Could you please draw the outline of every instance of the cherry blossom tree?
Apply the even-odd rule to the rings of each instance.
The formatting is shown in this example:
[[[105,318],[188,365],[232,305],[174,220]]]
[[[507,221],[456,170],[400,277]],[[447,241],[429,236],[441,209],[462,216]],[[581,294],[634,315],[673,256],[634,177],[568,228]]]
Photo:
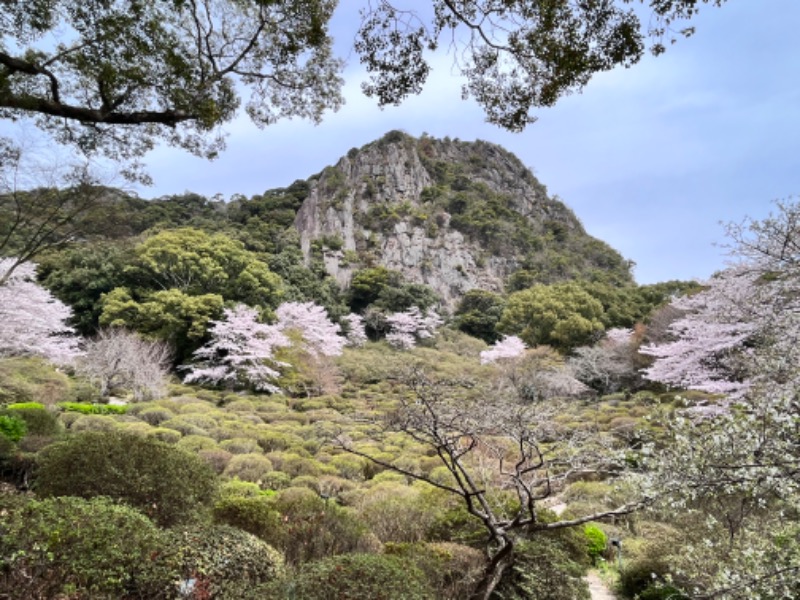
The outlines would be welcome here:
[[[706,289],[696,294],[679,298],[672,303],[674,307],[685,312],[684,316],[674,321],[668,328],[674,339],[662,344],[641,346],[640,353],[656,358],[651,367],[644,370],[645,377],[677,388],[702,390],[707,392],[740,396],[751,386],[742,361],[748,355],[743,343],[755,336],[766,325],[771,311],[768,306],[752,304],[757,296],[761,302],[767,289],[758,284],[758,273],[748,266],[743,265],[720,272],[706,283]]]
[[[418,307],[411,307],[408,311],[391,313],[385,318],[390,329],[385,340],[392,346],[398,349],[405,350],[413,348],[419,340],[432,338],[443,322],[439,315],[433,311],[422,313]]]
[[[635,361],[637,342],[635,331],[630,329],[615,328],[607,331],[603,339],[593,345],[576,348],[568,360],[568,367],[575,378],[603,394],[616,392],[626,387],[633,385],[639,377]]]
[[[348,346],[359,347],[363,346],[367,340],[364,318],[360,315],[355,313],[351,313],[341,318],[341,321],[345,324],[346,337]]]
[[[518,336],[504,336],[502,339],[497,341],[491,348],[480,353],[480,360],[481,364],[493,363],[499,360],[518,357],[523,354],[527,347],[523,341]]]
[[[134,332],[119,328],[100,330],[95,338],[86,342],[84,354],[77,364],[77,372],[96,382],[100,389],[101,397],[106,397],[115,389],[126,389],[132,392],[135,401],[147,400],[165,396],[166,382],[172,359],[171,349],[165,342],[158,340],[146,340]]]
[[[800,202],[777,203],[778,212],[763,221],[749,221],[729,227],[732,256],[737,262],[710,280],[706,289],[677,303],[688,312],[669,327],[676,340],[647,350],[657,359],[646,376],[672,384],[728,394],[728,401],[713,411],[682,411],[667,424],[669,437],[650,461],[654,487],[665,510],[697,515],[691,537],[671,569],[693,598],[767,599],[797,597],[800,574],[800,520],[796,509],[800,504],[800,446],[797,442],[800,406]]]
[[[210,329],[211,341],[194,352],[197,363],[184,367],[188,371],[184,381],[188,383],[201,382],[232,387],[249,387],[274,393],[280,390],[273,382],[280,374],[277,369],[284,365],[274,359],[275,348],[289,345],[289,340],[278,326],[264,324],[259,321],[257,310],[241,304],[233,308],[224,310],[224,318],[218,321],[213,321]]]
[[[10,272],[12,265],[14,269],[0,288],[0,356],[41,356],[57,364],[70,364],[80,354],[78,342],[73,329],[66,324],[71,315],[71,310],[42,287],[35,282],[35,265],[29,262],[20,264],[15,258],[0,259],[0,273]]]
[[[326,309],[311,302],[302,303],[290,302],[281,304],[276,311],[277,321],[277,327],[284,332],[296,331],[300,334],[304,348],[313,355],[332,356],[340,355],[347,339],[339,335],[340,327],[329,320]]]

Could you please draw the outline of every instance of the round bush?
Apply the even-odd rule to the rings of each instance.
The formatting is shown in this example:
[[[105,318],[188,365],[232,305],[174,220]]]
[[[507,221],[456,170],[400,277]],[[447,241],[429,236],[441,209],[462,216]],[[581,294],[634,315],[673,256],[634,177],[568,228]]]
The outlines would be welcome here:
[[[168,409],[161,407],[152,407],[138,413],[138,417],[143,421],[153,426],[158,426],[162,423],[174,417],[174,413]]]
[[[224,525],[216,525],[172,530],[168,533],[167,550],[159,560],[178,572],[179,588],[184,592],[182,597],[197,598],[212,598],[216,600],[236,600],[264,598],[255,588],[278,579],[284,574],[283,560],[279,552],[263,541],[244,531]]]
[[[37,459],[38,467],[34,484],[42,496],[76,496],[88,498],[102,495],[121,500],[139,509],[162,525],[168,526],[194,518],[200,509],[210,504],[216,488],[216,478],[212,470],[201,458],[154,439],[120,432],[89,432],[73,436],[63,442],[51,445],[41,452]]]
[[[273,470],[273,466],[270,460],[261,454],[239,454],[232,457],[223,473],[224,478],[238,478],[245,481],[249,481],[257,483],[261,482],[266,474]]]
[[[112,417],[92,414],[87,414],[82,416],[73,422],[70,428],[73,432],[84,432],[88,431],[107,432],[112,431],[118,428],[118,424]]]
[[[219,448],[211,448],[198,451],[197,455],[208,464],[215,473],[219,475],[223,473],[227,467],[234,455],[231,453]]]
[[[172,445],[176,444],[183,436],[177,431],[172,429],[160,427],[154,427],[147,433],[154,438],[165,443]]]
[[[27,428],[27,433],[32,435],[51,436],[57,435],[62,432],[62,427],[56,415],[45,408],[42,404],[34,402],[12,404],[6,407],[6,414],[20,418],[25,421]]]
[[[0,553],[5,563],[4,577],[0,579],[0,597],[17,598],[40,598],[75,597],[113,599],[120,598],[139,587],[143,579],[143,572],[162,549],[163,535],[149,519],[132,508],[117,504],[107,498],[86,499],[66,497],[31,502],[11,512],[0,521],[3,531],[0,541]]]
[[[192,452],[197,452],[201,450],[216,449],[218,448],[216,441],[212,438],[200,435],[186,435],[177,443],[177,447]]]
[[[377,599],[408,600],[434,600],[434,592],[428,585],[422,572],[412,563],[399,557],[376,554],[348,554],[333,557],[302,565],[291,579],[275,586],[275,596],[302,598],[306,600],[368,600]]]
[[[243,438],[239,437],[237,438],[227,439],[219,443],[219,446],[223,449],[234,454],[261,454],[261,449],[256,440],[249,438]]]

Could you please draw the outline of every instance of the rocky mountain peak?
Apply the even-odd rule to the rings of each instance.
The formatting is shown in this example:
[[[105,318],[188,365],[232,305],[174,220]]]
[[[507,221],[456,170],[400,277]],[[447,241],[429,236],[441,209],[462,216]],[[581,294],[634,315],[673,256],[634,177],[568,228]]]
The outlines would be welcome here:
[[[587,235],[573,213],[561,201],[548,197],[546,189],[516,157],[497,145],[481,141],[469,142],[423,136],[417,139],[396,130],[363,147],[351,150],[335,164],[310,179],[310,191],[295,219],[305,259],[310,261],[314,252],[321,254],[327,271],[343,286],[347,286],[354,272],[365,267],[382,266],[402,273],[407,281],[429,285],[450,309],[466,291],[475,288],[499,292],[504,289],[510,276],[523,270],[529,279],[546,282],[585,275],[590,269],[617,269],[616,277],[631,279],[626,261],[606,245]],[[580,257],[580,248],[591,247],[596,251]]]

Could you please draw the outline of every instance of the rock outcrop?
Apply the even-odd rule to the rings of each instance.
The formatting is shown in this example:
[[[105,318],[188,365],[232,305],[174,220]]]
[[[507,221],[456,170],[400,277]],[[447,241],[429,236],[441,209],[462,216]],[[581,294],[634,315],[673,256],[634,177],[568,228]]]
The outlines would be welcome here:
[[[466,291],[474,288],[502,292],[510,275],[524,268],[543,281],[570,277],[572,271],[605,267],[594,264],[592,256],[572,257],[561,276],[547,264],[549,254],[570,248],[579,253],[582,246],[601,247],[605,262],[618,263],[625,278],[626,261],[602,243],[588,236],[573,213],[561,201],[548,197],[546,189],[516,157],[493,143],[427,138],[416,139],[399,132],[391,132],[379,140],[351,152],[310,180],[311,189],[295,219],[305,259],[310,260],[314,252],[321,253],[327,271],[345,288],[356,269],[379,265],[401,272],[409,282],[426,284],[435,290],[450,309]]]

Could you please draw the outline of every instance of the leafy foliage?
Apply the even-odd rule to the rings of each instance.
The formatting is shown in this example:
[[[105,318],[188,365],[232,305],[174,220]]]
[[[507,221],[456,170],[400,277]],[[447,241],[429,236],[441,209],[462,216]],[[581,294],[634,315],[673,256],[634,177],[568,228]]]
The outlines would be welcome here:
[[[30,501],[10,513],[0,510],[0,527],[4,528],[0,541],[0,557],[3,567],[0,577],[0,594],[10,598],[53,598],[66,594],[111,600],[145,588],[145,572],[162,549],[162,535],[153,523],[138,511],[102,497],[89,499],[65,497]]]
[[[121,433],[88,432],[70,437],[64,441],[49,447],[39,455],[35,488],[43,497],[62,496],[78,496],[88,498],[103,496],[118,499],[139,509],[159,523],[167,526],[192,520],[202,509],[210,504],[215,488],[215,480],[211,469],[199,458],[157,440]]]
[[[390,598],[400,600],[428,600],[434,598],[421,570],[408,561],[398,557],[375,554],[347,554],[304,564],[293,577],[285,583],[283,588],[277,587],[275,592],[281,598],[288,598],[295,594],[299,597],[310,600],[326,600],[332,597],[350,600],[373,598]]]
[[[88,5],[62,0],[28,7],[13,6],[4,12],[0,25],[5,43],[14,55],[0,53],[4,86],[0,101],[1,115],[7,119],[27,114],[40,114],[43,126],[62,141],[73,143],[89,153],[101,150],[117,157],[140,156],[160,140],[212,158],[223,144],[216,127],[233,119],[240,104],[240,84],[252,93],[245,110],[259,127],[281,118],[297,116],[318,120],[325,109],[340,107],[340,62],[332,57],[327,25],[336,4],[321,0],[263,5],[240,4],[226,1],[198,4],[132,1],[122,5],[93,0]]]
[[[564,351],[592,341],[601,334],[604,328],[602,322],[603,308],[600,302],[595,299],[574,282],[549,285],[536,285],[528,289],[510,295],[501,319],[497,327],[499,331],[512,335],[518,335],[528,346],[549,345]]]

